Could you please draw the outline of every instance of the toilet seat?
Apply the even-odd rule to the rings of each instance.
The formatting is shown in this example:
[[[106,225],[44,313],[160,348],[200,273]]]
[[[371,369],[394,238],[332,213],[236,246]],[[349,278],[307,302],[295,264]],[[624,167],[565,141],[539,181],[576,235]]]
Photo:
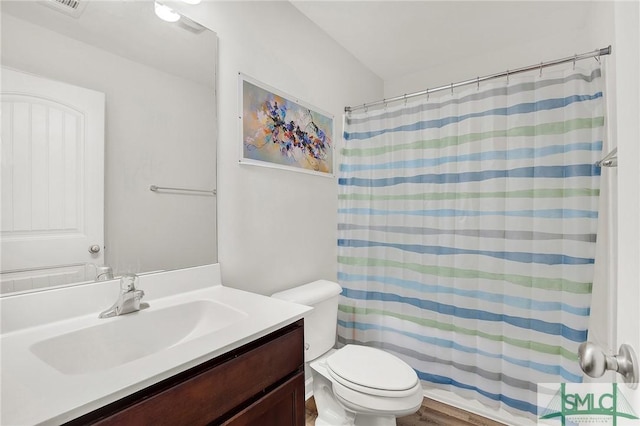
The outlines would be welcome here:
[[[347,409],[361,413],[374,414],[392,414],[395,416],[402,416],[411,414],[417,411],[421,405],[423,400],[423,392],[422,387],[419,382],[411,389],[406,391],[404,396],[392,397],[373,395],[357,391],[334,381],[333,384],[333,391],[335,396]]]
[[[400,398],[412,395],[416,392],[416,386],[419,386],[419,381],[416,373],[410,366],[400,359],[393,355],[377,348],[355,345],[347,345],[327,357],[326,364],[328,373],[334,380],[344,387],[360,393],[387,398]]]
[[[337,416],[341,419],[349,413],[356,413],[356,425],[370,425],[373,418],[376,425],[395,425],[395,418],[415,413],[422,404],[424,391],[415,371],[407,364],[395,356],[376,348],[353,345],[348,345],[340,349],[333,349],[308,364],[314,375],[313,391],[320,411],[322,406],[325,414],[321,414],[318,418],[324,417],[323,425],[343,424],[336,421],[332,416]],[[396,366],[404,379],[397,380],[398,376],[383,385],[381,370],[385,369],[388,374],[396,369],[388,365]],[[369,386],[352,382],[346,378],[351,378]],[[331,363],[338,373],[330,367],[329,359],[333,357]],[[364,423],[358,423],[357,419],[363,419]],[[400,390],[389,390],[383,388],[394,388]],[[414,381],[414,386],[406,387]],[[364,363],[369,367],[361,367]]]

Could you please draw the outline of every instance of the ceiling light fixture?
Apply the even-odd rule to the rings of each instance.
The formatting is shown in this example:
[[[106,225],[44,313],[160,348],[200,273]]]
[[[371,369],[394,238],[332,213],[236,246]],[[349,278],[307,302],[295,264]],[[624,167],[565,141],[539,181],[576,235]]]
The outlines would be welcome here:
[[[202,2],[200,1],[202,0],[181,0],[185,3],[192,5],[196,5]]]
[[[156,1],[155,2],[155,12],[158,17],[163,20],[167,22],[176,22],[180,19],[180,15],[176,12],[170,8]]]

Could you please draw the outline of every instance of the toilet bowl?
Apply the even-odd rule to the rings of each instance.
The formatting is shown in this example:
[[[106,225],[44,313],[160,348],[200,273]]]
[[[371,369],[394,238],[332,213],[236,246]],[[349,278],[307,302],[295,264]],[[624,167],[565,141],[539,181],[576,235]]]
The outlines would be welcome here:
[[[393,355],[378,349],[359,345],[348,345],[340,349],[331,351],[325,356],[311,362],[310,366],[314,372],[313,389],[319,415],[315,425],[334,425],[339,419],[343,424],[366,425],[396,425],[396,417],[408,415],[416,412],[421,405],[423,397],[422,388],[415,372],[411,367]],[[326,392],[330,387],[331,393]],[[334,399],[338,404],[332,403]]]
[[[338,298],[342,289],[337,283],[320,280],[272,295],[280,299],[315,307],[305,318],[305,361],[311,373],[312,389],[318,411],[316,426],[337,426],[344,425],[367,426],[391,426],[396,424],[396,417],[408,415],[416,412],[421,405],[423,397],[423,391],[415,371],[407,364],[396,356],[380,349],[366,346],[349,344],[339,349],[333,349],[336,333]]]

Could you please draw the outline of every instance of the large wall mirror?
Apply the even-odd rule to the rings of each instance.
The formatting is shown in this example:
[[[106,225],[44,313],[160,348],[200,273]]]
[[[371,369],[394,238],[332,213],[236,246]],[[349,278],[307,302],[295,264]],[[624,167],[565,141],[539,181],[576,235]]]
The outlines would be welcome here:
[[[216,223],[216,74],[217,38],[214,32],[184,17],[172,24],[156,17],[153,1],[117,1],[77,0],[1,1],[2,124],[1,273],[3,295],[103,279],[111,267],[114,277],[126,272],[145,273],[217,262]]]

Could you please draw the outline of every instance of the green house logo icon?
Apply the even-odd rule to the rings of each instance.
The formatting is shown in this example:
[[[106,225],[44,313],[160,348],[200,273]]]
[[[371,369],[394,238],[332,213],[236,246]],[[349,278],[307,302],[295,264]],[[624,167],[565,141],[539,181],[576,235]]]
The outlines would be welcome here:
[[[549,419],[558,418],[563,426],[577,424],[574,422],[583,423],[592,423],[596,418],[607,417],[612,418],[606,423],[617,426],[617,420],[620,418],[635,420],[639,419],[631,405],[619,390],[616,383],[612,384],[611,392],[568,392],[566,388],[566,384],[562,383],[559,390],[555,394],[547,406],[543,408],[540,417],[542,419]]]

